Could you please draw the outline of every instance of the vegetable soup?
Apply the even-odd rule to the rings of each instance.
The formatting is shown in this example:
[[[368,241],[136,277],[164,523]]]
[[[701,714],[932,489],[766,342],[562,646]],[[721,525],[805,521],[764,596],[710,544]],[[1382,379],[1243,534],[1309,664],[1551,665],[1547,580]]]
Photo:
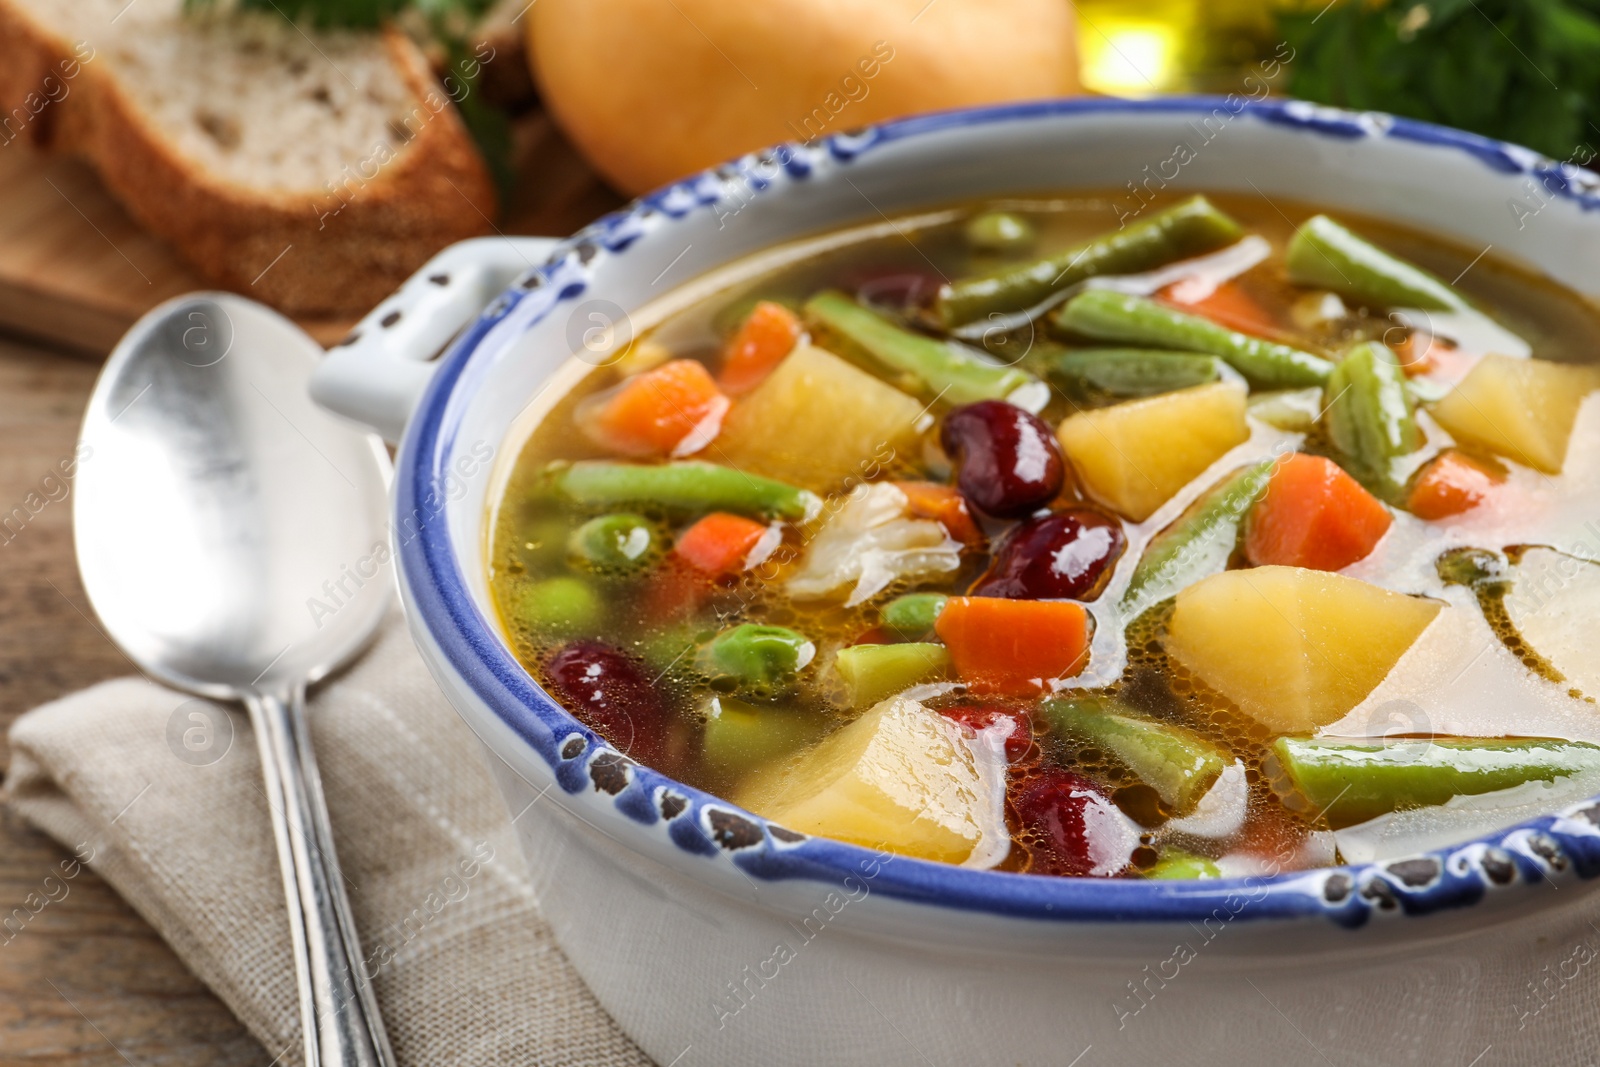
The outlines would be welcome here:
[[[817,237],[723,270],[641,312],[638,338],[591,369],[543,414],[521,451],[492,522],[491,589],[512,650],[553,697],[622,752],[795,830],[955,864],[1059,876],[1206,878],[1391,858],[1461,841],[1600,792],[1600,665],[1588,629],[1600,606],[1600,413],[1586,398],[1600,383],[1591,355],[1600,320],[1588,301],[1492,254],[1368,219],[1281,201],[1224,196],[1161,199],[1119,223],[1111,197],[1031,198],[966,205]]]

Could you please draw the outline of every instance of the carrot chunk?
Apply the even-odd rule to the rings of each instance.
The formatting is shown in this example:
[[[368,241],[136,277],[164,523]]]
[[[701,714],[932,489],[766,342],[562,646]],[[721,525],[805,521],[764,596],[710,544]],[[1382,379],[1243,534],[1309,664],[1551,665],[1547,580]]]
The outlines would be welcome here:
[[[1019,600],[981,597],[950,597],[935,622],[935,632],[946,645],[959,677],[975,690],[1020,696],[1035,695],[1048,689],[1048,681],[1077,675],[1087,664],[1091,626],[1087,611],[1079,603],[1068,601]]]
[[[575,412],[575,421],[589,439],[615,453],[632,456],[686,456],[702,450],[716,436],[730,404],[700,362],[679,358],[632,377],[613,388],[585,399]]]
[[[1283,331],[1276,318],[1235,282],[1225,282],[1215,285],[1199,278],[1190,278],[1171,284],[1157,293],[1157,299],[1182,310],[1203,316],[1229,329],[1256,336],[1275,336]]]
[[[675,547],[676,554],[700,571],[714,575],[732,574],[744,570],[748,564],[750,555],[768,534],[770,528],[745,517],[716,511],[700,519],[681,534]]]
[[[1403,373],[1408,377],[1426,376],[1441,384],[1454,384],[1465,378],[1479,360],[1478,356],[1463,350],[1445,338],[1413,330],[1393,348],[1400,362]]]
[[[879,625],[865,630],[848,643],[847,647],[861,645],[882,645],[898,643],[902,641],[901,637],[887,626]]]
[[[986,539],[972,516],[965,499],[955,487],[928,481],[909,481],[893,483],[907,496],[911,517],[939,521],[952,537],[968,545],[982,545]]]
[[[724,351],[719,383],[724,391],[733,396],[745,395],[759,385],[794,348],[802,333],[801,323],[794,313],[783,305],[768,300],[757,303],[728,343]]]
[[[1404,373],[1408,376],[1427,374],[1435,369],[1437,359],[1443,353],[1453,350],[1455,346],[1447,340],[1422,331],[1410,331],[1399,341],[1390,346],[1395,353]]]
[[[1505,472],[1455,449],[1446,449],[1426,464],[1415,478],[1408,496],[1406,506],[1414,515],[1425,520],[1434,521],[1460,514],[1481,504],[1505,479]]]
[[[1296,452],[1281,459],[1271,475],[1263,495],[1248,517],[1245,534],[1245,554],[1253,565],[1281,565],[1337,572],[1368,555],[1392,524],[1392,516],[1380,501],[1329,459]]]

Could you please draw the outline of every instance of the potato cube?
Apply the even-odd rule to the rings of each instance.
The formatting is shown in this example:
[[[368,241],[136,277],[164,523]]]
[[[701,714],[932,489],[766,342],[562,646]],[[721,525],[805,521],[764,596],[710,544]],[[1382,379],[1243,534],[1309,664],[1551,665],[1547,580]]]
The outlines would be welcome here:
[[[1600,385],[1600,372],[1594,368],[1488,354],[1452,391],[1430,409],[1433,416],[1455,439],[1478,446],[1550,475],[1561,472],[1568,443],[1583,397]]]
[[[925,859],[990,867],[1006,855],[1010,841],[1004,814],[1006,762],[1002,748],[985,748],[981,740],[970,740],[961,726],[912,700],[897,696],[880,703],[806,753],[790,761],[787,769],[755,774],[733,798],[745,807],[796,831],[827,836]]]
[[[1142,521],[1227,452],[1248,439],[1250,433],[1246,420],[1246,389],[1236,383],[1218,382],[1074,414],[1061,423],[1057,435],[1084,489],[1094,499],[1134,521]]]
[[[1397,593],[1343,575],[1285,566],[1266,566],[1220,573],[1199,581],[1177,595],[1165,643],[1169,652],[1202,681],[1276,734],[1305,733],[1339,720],[1373,690],[1439,612],[1442,603]]]
[[[913,453],[925,405],[823,349],[804,344],[796,348],[761,385],[735,403],[705,458],[824,493],[839,489],[849,479],[863,480]]]

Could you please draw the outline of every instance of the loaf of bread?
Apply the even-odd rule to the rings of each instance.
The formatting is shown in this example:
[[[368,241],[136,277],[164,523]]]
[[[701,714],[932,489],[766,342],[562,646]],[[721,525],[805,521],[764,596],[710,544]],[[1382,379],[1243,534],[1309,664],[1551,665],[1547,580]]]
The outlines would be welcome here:
[[[270,12],[185,13],[182,0],[0,0],[0,142],[20,139],[86,159],[134,218],[173,245],[209,283],[232,289],[296,315],[329,316],[363,312],[378,302],[443,245],[491,230],[496,198],[488,170],[421,51],[403,33],[312,30]]]

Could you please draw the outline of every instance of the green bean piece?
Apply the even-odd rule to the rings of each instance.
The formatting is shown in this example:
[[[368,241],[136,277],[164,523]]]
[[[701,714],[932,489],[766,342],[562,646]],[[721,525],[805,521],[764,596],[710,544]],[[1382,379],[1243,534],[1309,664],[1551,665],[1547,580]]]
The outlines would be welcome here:
[[[1600,770],[1600,746],[1552,739],[1421,739],[1382,743],[1281,736],[1273,744],[1273,756],[1287,778],[1274,781],[1273,788],[1293,804],[1304,804],[1310,812],[1320,812],[1332,828],[1344,828],[1397,810],[1440,805],[1457,796],[1485,794],[1534,781],[1549,782],[1564,776]]]
[[[976,349],[953,340],[939,339],[910,331],[841,292],[830,290],[815,295],[804,307],[805,319],[823,347],[888,372],[903,389],[956,406],[986,399],[1003,399],[1038,379],[1019,369],[998,364]]]
[[[1103,289],[1091,289],[1076,296],[1054,314],[1054,326],[1069,333],[1122,344],[1154,346],[1215,355],[1226,361],[1259,388],[1289,388],[1323,384],[1332,370],[1331,362],[1311,353],[1230,330],[1206,318],[1181,311],[1145,297]]]
[[[883,606],[879,615],[883,624],[907,640],[916,641],[932,631],[937,617],[948,599],[947,595],[936,593],[911,593],[897,597]]]
[[[1222,877],[1220,869],[1213,860],[1181,849],[1168,847],[1162,850],[1156,863],[1143,873],[1144,878],[1158,880],[1190,880]]]
[[[1395,460],[1421,448],[1423,438],[1414,418],[1414,405],[1403,372],[1394,353],[1381,343],[1371,342],[1358,345],[1338,364],[1324,387],[1324,422],[1329,438],[1338,450],[1347,457],[1353,474],[1380,496],[1393,501],[1399,498],[1403,480],[1396,471]]]
[[[1174,814],[1187,814],[1212,786],[1232,760],[1225,752],[1183,727],[1144,719],[1112,699],[1093,697],[1058,697],[1045,700],[1040,706],[1040,712],[1056,733],[1107,752],[1158,794],[1163,804]]]
[[[1286,250],[1286,265],[1290,280],[1301,285],[1330,289],[1375,309],[1402,307],[1439,311],[1465,310],[1469,305],[1465,298],[1440,279],[1362,239],[1326,215],[1316,215],[1299,226]]]
[[[785,627],[751,623],[743,623],[721,632],[699,650],[696,663],[701,672],[710,678],[713,687],[725,692],[742,691],[759,698],[770,698],[791,689],[796,676],[815,656],[815,645],[803,635]]]
[[[1211,356],[1143,349],[1108,349],[1077,350],[1052,357],[1047,364],[1047,377],[1071,398],[1085,402],[1146,397],[1216,381],[1220,374],[1219,360]]]
[[[662,551],[664,538],[660,528],[645,517],[631,513],[614,513],[591,519],[572,531],[567,541],[568,555],[574,565],[604,573],[622,574],[639,570],[649,565]]]
[[[595,634],[598,630],[604,614],[603,602],[587,582],[573,577],[555,577],[532,583],[524,587],[517,600],[516,620],[543,637],[561,639]]]
[[[1094,276],[1136,273],[1215,250],[1238,241],[1244,233],[1240,225],[1209,203],[1204,196],[1196,196],[1142,220],[1030,263],[1009,266],[941,286],[935,310],[947,330],[993,314],[1021,311],[1035,307],[1055,293]]]
[[[718,510],[801,522],[815,516],[822,504],[815,494],[782,482],[703,461],[681,461],[657,465],[635,464],[587,459],[566,466],[554,465],[550,468],[556,487],[568,500],[582,505],[604,507],[632,504],[655,505],[676,513],[699,514]]]
[[[842,648],[836,653],[835,667],[846,686],[849,703],[854,709],[866,708],[918,684],[948,678],[951,662],[948,651],[940,644],[918,642],[880,645],[866,644]]]
[[[1202,578],[1225,570],[1236,548],[1243,519],[1265,490],[1277,460],[1267,459],[1238,472],[1205,495],[1150,541],[1137,565],[1121,601],[1122,618],[1131,621],[1156,604],[1172,596]]]
[[[1285,432],[1310,433],[1323,409],[1323,392],[1318,386],[1303,389],[1283,390],[1254,394],[1249,398],[1248,411],[1251,416]]]
[[[995,211],[981,214],[970,220],[965,229],[965,236],[969,245],[980,251],[994,253],[1016,252],[1029,247],[1035,242],[1037,236],[1034,226],[1024,217],[1008,212]]]
[[[758,705],[726,696],[710,696],[701,708],[704,724],[702,755],[708,769],[726,774],[740,774],[801,749],[822,736],[828,722],[822,716],[780,706]]]

